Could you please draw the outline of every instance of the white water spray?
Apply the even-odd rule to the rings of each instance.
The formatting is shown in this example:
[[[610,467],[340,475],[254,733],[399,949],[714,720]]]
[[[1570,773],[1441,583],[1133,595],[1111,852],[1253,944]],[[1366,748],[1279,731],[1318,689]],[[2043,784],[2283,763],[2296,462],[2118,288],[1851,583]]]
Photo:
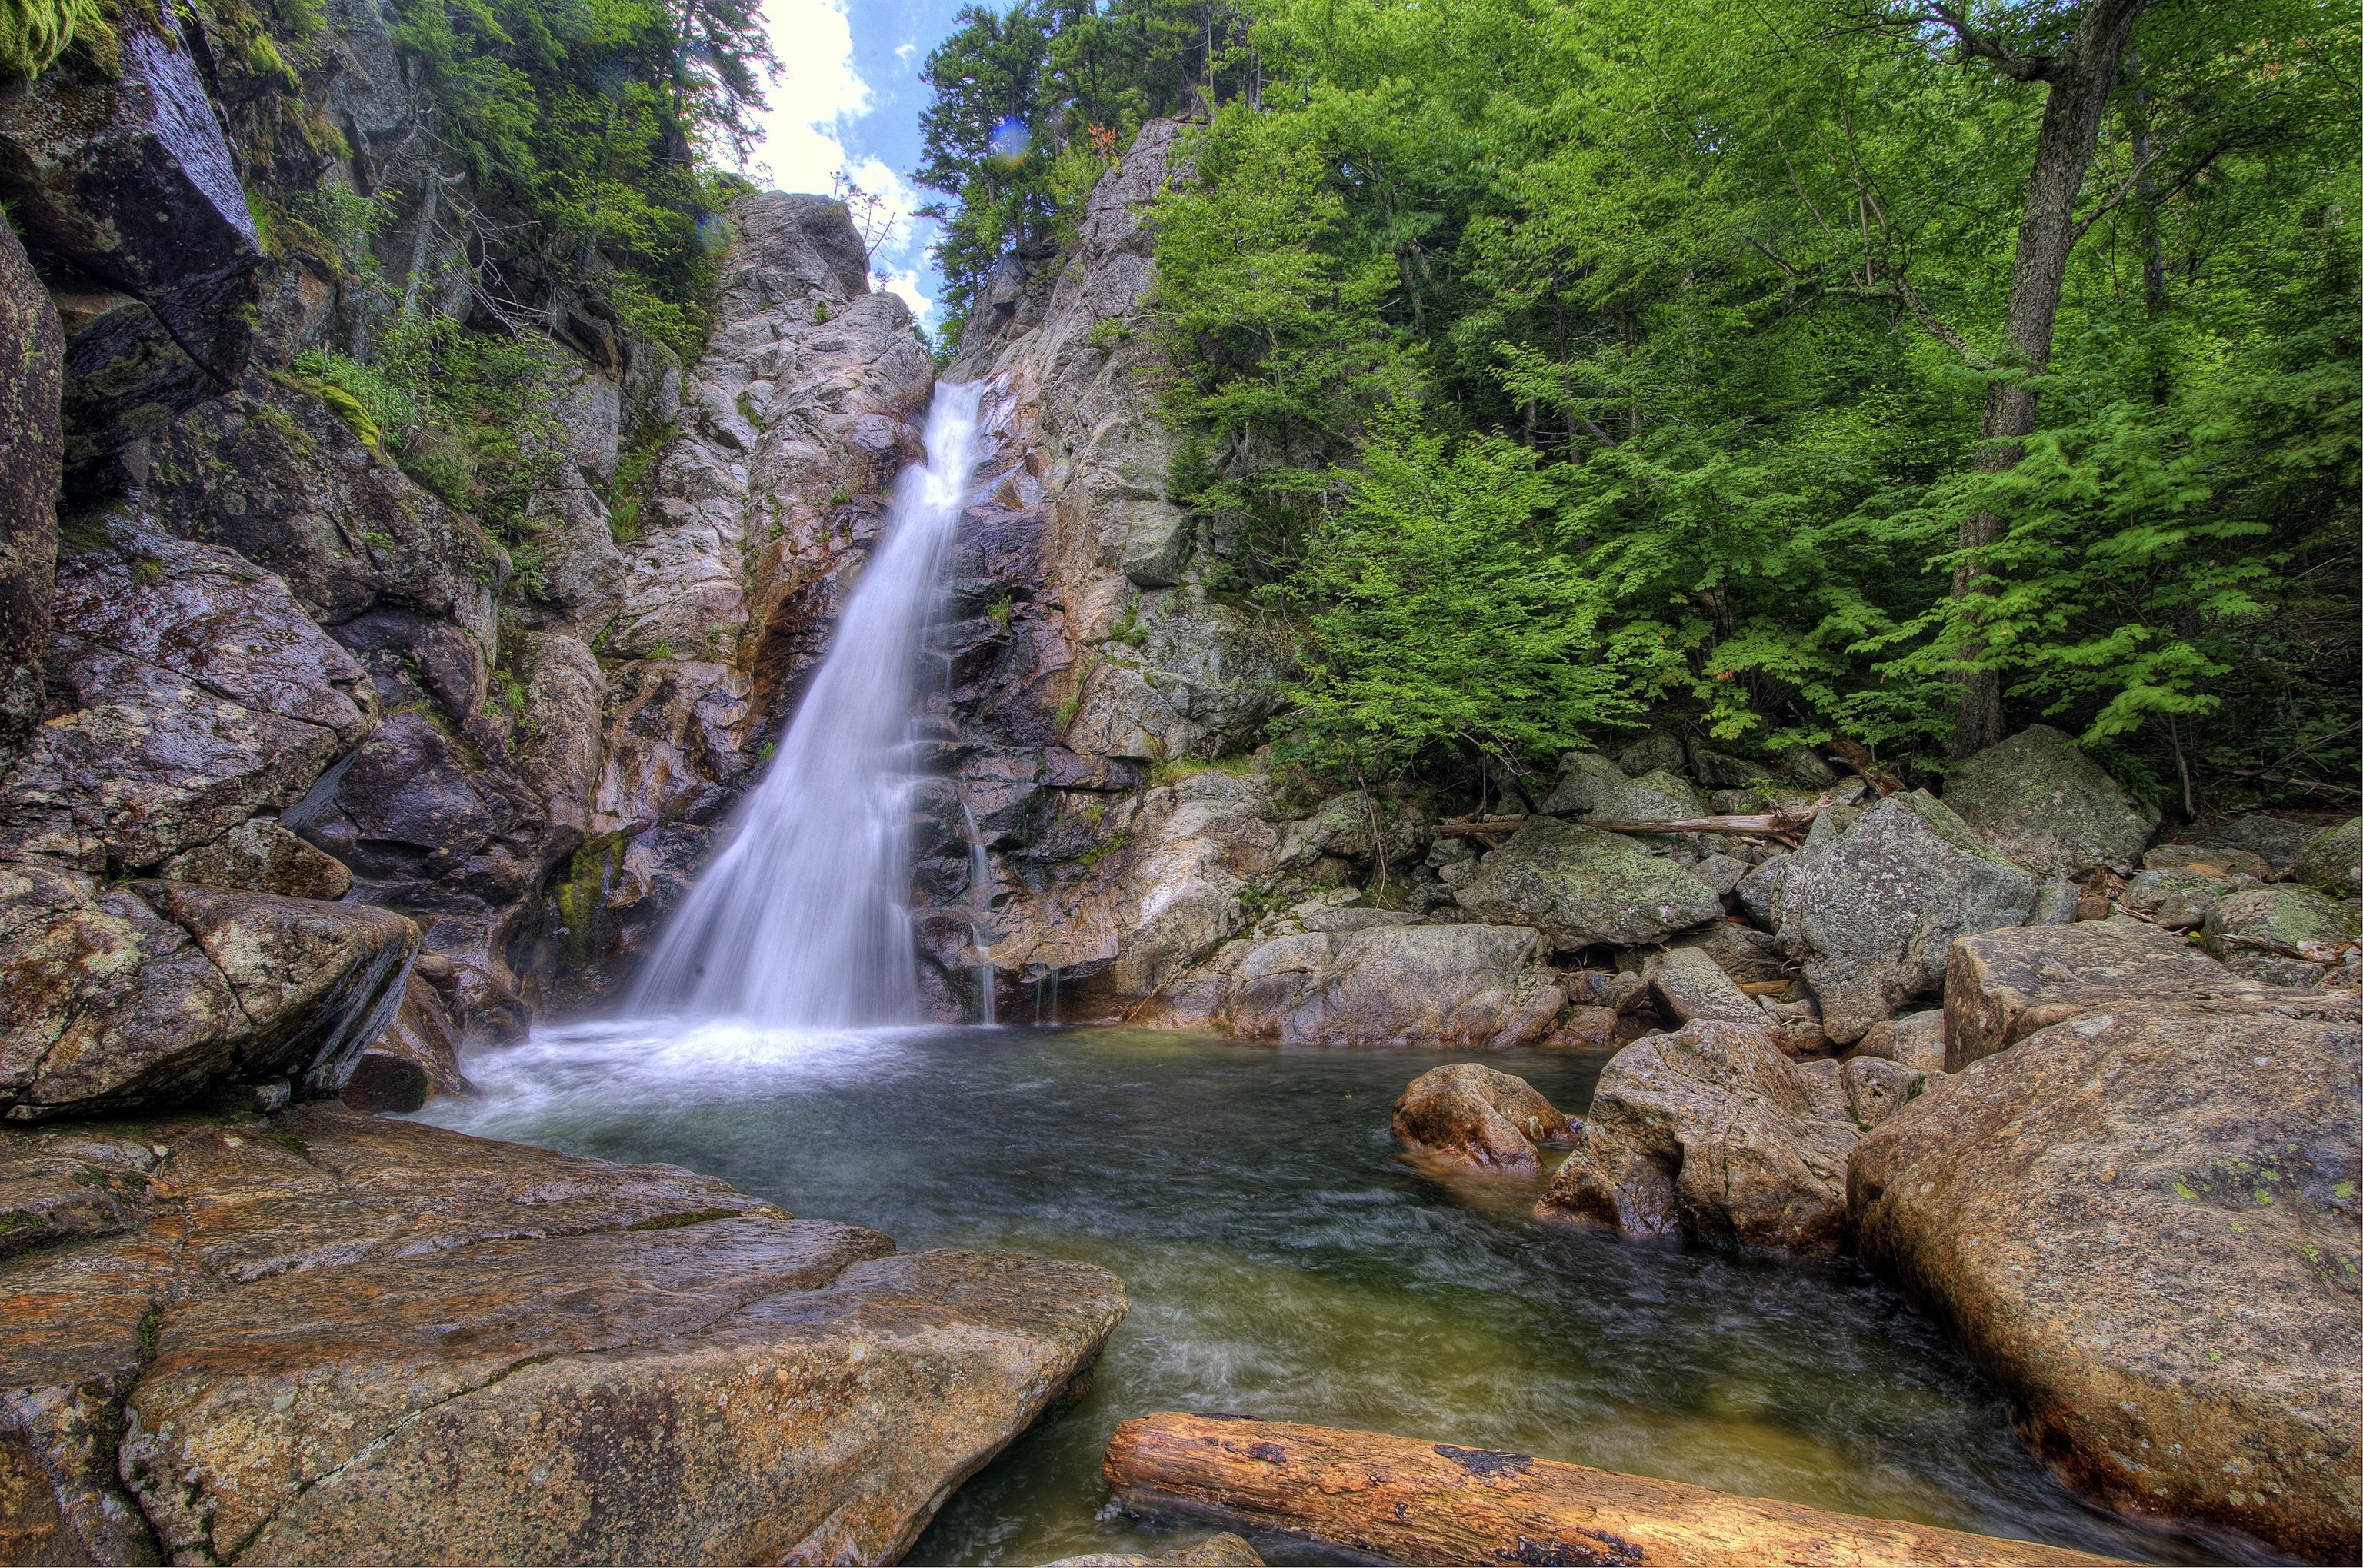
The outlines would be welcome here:
[[[631,1012],[739,1020],[755,1025],[827,1029],[900,1021],[916,1017],[915,955],[904,900],[908,871],[908,821],[915,779],[907,758],[919,635],[937,597],[939,563],[958,524],[978,454],[980,385],[938,385],[926,424],[926,461],[900,476],[885,532],[858,580],[833,641],[764,778],[738,811],[728,845],[699,878],[665,931],[630,997]]]

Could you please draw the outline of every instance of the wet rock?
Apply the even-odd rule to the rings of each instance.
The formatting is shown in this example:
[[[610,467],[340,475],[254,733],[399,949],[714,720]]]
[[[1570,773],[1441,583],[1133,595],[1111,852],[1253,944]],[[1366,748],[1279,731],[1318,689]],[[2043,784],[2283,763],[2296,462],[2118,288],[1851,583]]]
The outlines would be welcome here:
[[[1599,944],[1638,946],[1722,918],[1722,903],[1713,889],[1665,856],[1648,854],[1633,839],[1543,817],[1528,818],[1502,846],[1486,856],[1479,876],[1454,894],[1459,905],[1481,920],[1534,926],[1564,950]]]
[[[202,75],[169,8],[139,7],[116,17],[118,64],[101,80],[82,72],[51,71],[0,97],[0,194],[34,254],[115,293],[126,305],[69,326],[66,462],[78,468],[150,432],[170,416],[238,381],[252,342],[256,270],[263,259],[234,159]]]
[[[2209,906],[2202,926],[2204,946],[2235,974],[2270,985],[2302,987],[2320,984],[2327,966],[2337,962],[2353,945],[2357,933],[2355,918],[2331,897],[2306,888],[2278,884],[2231,895]]]
[[[2148,917],[2158,926],[2170,932],[2199,929],[2212,905],[2232,893],[2248,890],[2259,885],[2253,877],[2214,875],[2196,866],[2140,871],[2117,895],[2115,901],[2127,910]]]
[[[167,880],[329,901],[338,900],[350,890],[354,878],[342,863],[316,849],[271,819],[253,817],[210,844],[178,855],[163,864],[160,875]]]
[[[1650,956],[1642,971],[1662,1013],[1680,1024],[1703,1019],[1761,1028],[1765,1013],[1703,949],[1678,946]]]
[[[549,823],[560,827],[588,832],[596,814],[603,758],[603,705],[608,685],[595,657],[580,638],[561,634],[518,630],[509,638],[508,659],[522,693],[523,708],[512,743],[516,774],[541,800]]]
[[[201,1100],[253,1088],[317,1096],[337,1093],[361,1048],[381,1032],[395,1009],[418,934],[410,922],[385,911],[161,882],[104,888],[77,873],[32,865],[0,867],[0,1104],[13,1121]]]
[[[1797,957],[1821,1002],[1825,1032],[1835,1043],[1850,1043],[1902,1005],[1936,988],[1957,937],[2024,922],[2036,905],[2037,879],[2025,869],[1996,854],[1947,806],[1921,790],[1891,795],[1859,812],[1834,809],[1816,818],[1803,847],[1784,859],[1775,909],[1781,943]]]
[[[1699,1021],[1675,1032],[1644,1038],[1617,1054],[1603,1073],[1574,1152],[1558,1172],[1536,1210],[1539,1216],[1600,1222],[1632,1235],[1687,1233],[1804,1252],[1835,1252],[1844,1233],[1847,1154],[1858,1134],[1839,1063],[1792,1063],[1759,1027]]]
[[[23,1134],[0,1152],[0,1190],[21,1167],[72,1161],[129,1211],[130,1229],[72,1247],[38,1250],[0,1266],[0,1372],[13,1397],[0,1416],[0,1505],[45,1557],[128,1561],[201,1554],[252,1561],[893,1561],[952,1488],[1027,1426],[1086,1368],[1126,1307],[1118,1282],[1095,1267],[988,1252],[899,1253],[877,1232],[791,1218],[713,1180],[664,1166],[621,1167],[317,1107],[263,1121],[196,1119],[85,1134]]]
[[[60,417],[63,339],[55,309],[11,227],[0,223],[0,339],[17,350],[0,368],[0,772],[12,763],[39,716],[42,701],[40,668],[50,640],[62,436]]]
[[[2086,756],[2068,735],[2048,726],[2036,725],[1962,762],[1947,779],[1945,801],[1962,820],[1983,832],[2000,852],[2036,870],[2081,876],[2102,865],[2122,870],[2135,864],[2158,821],[2157,810],[2136,805],[2108,774]]]
[[[1264,1568],[1264,1561],[1246,1540],[1231,1532],[1217,1532],[1196,1541],[1148,1555],[1123,1553],[1094,1553],[1056,1560],[1042,1568]]]
[[[1530,1043],[1548,1032],[1567,999],[1530,929],[1492,925],[1387,926],[1344,933],[1311,933],[1226,945],[1205,969],[1175,983],[1159,1018],[1179,1027],[1215,1027],[1245,1037],[1334,1045],[1422,1044],[1463,1049],[1508,1047]]]
[[[1941,1009],[1932,1009],[1877,1023],[1860,1038],[1848,1060],[1869,1058],[1889,1060],[1928,1075],[1946,1071],[1946,1012]]]
[[[2122,916],[2062,927],[2006,928],[1964,937],[1951,950],[1945,988],[1946,1070],[1956,1072],[2058,1021],[2120,1004],[2221,996],[2256,988],[2180,937],[2147,923]]]
[[[1431,1069],[1413,1081],[1395,1103],[1390,1125],[1397,1139],[1414,1150],[1454,1157],[1483,1168],[1538,1170],[1538,1145],[1565,1145],[1573,1136],[1574,1123],[1525,1080],[1477,1064],[1463,1063]]]
[[[1914,1104],[1868,1134],[1851,1157],[1850,1193],[1858,1252],[1949,1328],[2014,1402],[2024,1434],[2052,1467],[2088,1494],[2133,1513],[2244,1530],[2302,1558],[2332,1562],[2351,1551],[2363,1512],[2352,1484],[2353,1412],[2363,1404],[2363,1320],[2354,1309],[2363,1239],[2352,1179],[2363,1158],[2355,1108],[2363,1087],[2354,995],[2326,992],[2299,1001],[2283,997],[2123,1006],[2049,1027],[1963,1072],[1935,1080]]]
[[[404,988],[400,1007],[384,1032],[361,1053],[338,1096],[349,1109],[366,1114],[415,1111],[439,1095],[471,1095],[475,1089],[460,1066],[458,1035],[434,987],[415,967]]]
[[[2309,840],[2289,866],[2289,878],[2295,882],[2348,897],[2363,893],[2363,817],[2354,818]]]

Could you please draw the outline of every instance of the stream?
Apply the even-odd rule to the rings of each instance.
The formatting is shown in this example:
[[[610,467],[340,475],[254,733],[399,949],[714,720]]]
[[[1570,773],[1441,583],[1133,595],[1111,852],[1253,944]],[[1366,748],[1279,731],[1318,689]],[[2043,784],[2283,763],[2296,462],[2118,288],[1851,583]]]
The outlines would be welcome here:
[[[1703,1244],[1636,1242],[1533,1223],[1534,1180],[1435,1176],[1405,1159],[1387,1131],[1391,1104],[1412,1077],[1459,1056],[1416,1051],[1299,1051],[1149,1031],[922,1028],[828,1033],[638,1020],[539,1028],[530,1040],[468,1061],[482,1098],[434,1101],[418,1120],[620,1162],[665,1161],[719,1176],[801,1215],[874,1226],[909,1250],[940,1246],[1009,1248],[1101,1264],[1123,1278],[1133,1303],[1083,1399],[1026,1435],[956,1494],[906,1560],[922,1563],[1036,1563],[1080,1551],[1153,1551],[1173,1537],[1110,1508],[1097,1467],[1108,1434],[1123,1417],[1163,1409],[1234,1412],[1493,1447],[1818,1506],[2158,1561],[2180,1561],[2176,1544],[2087,1508],[2054,1482],[2012,1433],[2003,1403],[1938,1331],[1848,1260],[1794,1261]],[[1577,1112],[1587,1107],[1603,1058],[1511,1050],[1483,1057]],[[1273,1562],[1318,1560],[1263,1541]]]

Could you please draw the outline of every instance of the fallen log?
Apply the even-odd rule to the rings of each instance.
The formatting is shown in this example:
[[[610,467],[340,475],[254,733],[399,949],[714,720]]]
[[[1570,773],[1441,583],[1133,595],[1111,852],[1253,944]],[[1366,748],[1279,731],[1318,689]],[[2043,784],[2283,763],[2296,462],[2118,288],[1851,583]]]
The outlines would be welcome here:
[[[1698,1568],[1751,1568],[1770,1562],[1805,1567],[2063,1568],[2120,1561],[2026,1542],[1847,1515],[1511,1453],[1427,1443],[1395,1436],[1231,1418],[1164,1413],[1125,1421],[1112,1438],[1103,1469],[1119,1503],[1137,1513],[1206,1518],[1306,1540],[1381,1562],[1427,1564],[1677,1564]]]
[[[1602,831],[1630,834],[1712,834],[1790,837],[1806,828],[1828,803],[1826,795],[1796,811],[1704,816],[1681,819],[1644,821],[1607,821],[1579,817],[1572,820],[1579,825]],[[1490,819],[1462,818],[1440,822],[1433,831],[1437,837],[1477,836],[1504,836],[1514,832],[1527,818]]]
[[[1527,819],[1522,816],[1503,818],[1467,817],[1440,822],[1433,832],[1439,837],[1484,836],[1506,836],[1515,832]]]

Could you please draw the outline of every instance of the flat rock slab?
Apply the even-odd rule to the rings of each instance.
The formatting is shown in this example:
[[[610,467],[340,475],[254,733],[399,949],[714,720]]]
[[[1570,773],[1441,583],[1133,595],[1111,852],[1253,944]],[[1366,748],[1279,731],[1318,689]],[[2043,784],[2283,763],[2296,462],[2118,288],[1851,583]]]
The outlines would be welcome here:
[[[1063,1393],[1126,1311],[1121,1286],[1102,1269],[1002,1253],[897,1253],[882,1234],[789,1216],[713,1180],[664,1165],[624,1167],[313,1106],[272,1119],[202,1118],[0,1134],[0,1209],[11,1216],[0,1286],[0,1537],[13,1561],[421,1562],[892,1561],[952,1490]]]
[[[1946,1071],[1958,1071],[2058,1021],[2113,1006],[2242,994],[2258,988],[2180,937],[2152,924],[2120,916],[2102,922],[2057,926],[2010,927],[1966,936],[1954,943],[1947,966],[1944,1016]]]
[[[1470,1449],[1390,1435],[1220,1417],[1159,1414],[1125,1421],[1112,1438],[1103,1469],[1119,1502],[1137,1513],[1204,1518],[1304,1539],[1349,1554],[1348,1561],[1467,1565],[1517,1563],[1684,1564],[1693,1568],[1756,1568],[1770,1562],[1807,1567],[2048,1568],[2113,1562],[2073,1551],[1723,1494],[1696,1485],[1606,1472],[1514,1452]]]
[[[2312,1562],[2350,1561],[2363,1517],[2357,1484],[2363,1361],[2363,996],[2349,992],[2282,993],[2112,1009],[2053,1025],[1961,1072],[1932,1079],[1923,1096],[1857,1144],[1848,1169],[1857,1250],[1950,1329],[2014,1402],[2029,1443],[2075,1485],[2126,1511],[2238,1529]]]

